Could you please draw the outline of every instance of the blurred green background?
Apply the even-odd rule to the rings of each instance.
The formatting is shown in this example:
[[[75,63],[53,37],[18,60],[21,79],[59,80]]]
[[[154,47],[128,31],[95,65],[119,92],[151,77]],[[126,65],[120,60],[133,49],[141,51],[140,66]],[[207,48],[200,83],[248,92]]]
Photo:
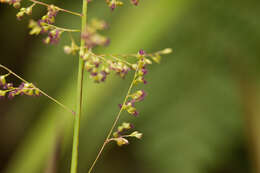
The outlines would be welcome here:
[[[131,6],[127,1],[124,7],[118,9],[112,13],[102,0],[94,0],[89,7],[89,16],[107,20],[111,27],[106,33],[112,41],[109,47],[96,49],[96,52],[119,53],[126,53],[137,52],[141,47],[150,53],[168,47],[173,48],[174,53],[164,58],[161,64],[152,66],[148,75],[149,85],[143,87],[148,93],[146,100],[137,107],[141,112],[140,117],[134,118],[125,113],[120,121],[129,121],[134,122],[136,128],[145,134],[141,141],[133,140],[130,145],[120,148],[113,144],[108,146],[95,168],[94,172],[135,173],[242,173],[254,172],[260,173],[260,120],[259,116],[260,110],[259,56],[260,24],[259,20],[260,12],[260,1],[256,0],[247,1],[227,0],[210,1],[206,0],[142,0],[138,8]],[[18,97],[11,101],[7,100],[0,100],[0,172],[7,173],[68,173],[70,165],[72,130],[73,117],[44,97],[32,98]],[[63,53],[63,45],[69,43],[69,37],[64,34],[60,44],[56,46],[43,45],[40,37],[33,37],[28,35],[28,17],[21,21],[17,21],[15,15],[17,11],[7,5],[0,4],[0,62],[10,68],[48,93],[70,107],[75,107],[77,57],[68,56]],[[84,113],[82,117],[80,140],[79,173],[86,173],[98,150],[118,110],[117,104],[121,103],[131,79],[131,74],[127,79],[123,80],[111,76],[105,84],[94,84],[86,75],[86,87],[84,91]],[[57,17],[56,25],[72,28],[79,28],[80,22],[77,17],[61,13]],[[49,0],[45,2],[56,4],[61,7],[75,11],[81,11],[81,1],[61,1]],[[37,19],[45,13],[45,8],[35,7],[32,18]],[[18,80],[14,78],[8,78],[18,84]]]

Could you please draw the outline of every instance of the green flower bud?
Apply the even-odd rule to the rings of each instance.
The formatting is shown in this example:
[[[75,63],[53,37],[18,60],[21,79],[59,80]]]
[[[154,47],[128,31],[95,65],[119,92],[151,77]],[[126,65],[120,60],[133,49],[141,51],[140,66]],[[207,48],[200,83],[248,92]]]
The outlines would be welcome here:
[[[152,57],[152,58],[155,62],[159,64],[161,60],[161,57],[158,53],[157,55]]]
[[[18,9],[18,7],[19,9],[21,5],[20,2],[17,2],[13,4],[13,7]]]
[[[0,97],[4,97],[6,95],[6,91],[2,90],[0,90]]]
[[[45,16],[41,16],[43,17],[40,19],[45,20],[49,17],[47,15],[43,15]]]
[[[31,96],[35,95],[34,94],[33,90],[31,89],[24,89],[22,90],[26,95]]]
[[[164,54],[168,54],[172,53],[172,49],[171,48],[167,48],[163,50],[159,53]]]
[[[39,89],[35,89],[34,92],[37,97],[38,95],[39,97],[40,93]]]
[[[117,1],[116,4],[118,6],[122,6],[123,4],[123,2],[119,1]]]
[[[144,134],[137,132],[139,131],[136,131],[134,132],[129,135],[130,137],[134,137],[138,139],[141,139],[143,135]]]
[[[146,58],[144,58],[145,63],[148,64],[152,64],[152,61]]]
[[[107,67],[106,66],[102,66],[101,71],[103,71],[108,74],[110,73],[110,69]]]
[[[88,71],[92,70],[94,67],[94,65],[89,62],[85,62],[85,69]]]
[[[32,35],[39,35],[41,33],[42,29],[38,24],[36,21],[32,20],[29,21],[29,26],[27,27],[31,28],[31,30],[29,34]]]
[[[21,11],[17,13],[16,16],[18,20],[21,20],[25,13],[22,11]]]
[[[44,42],[45,44],[49,44],[51,40],[50,37],[46,37],[48,38],[45,38]]]
[[[3,85],[7,84],[6,83],[6,78],[5,80],[6,76],[7,75],[2,75],[4,76],[0,76],[0,86]]]
[[[72,52],[72,48],[69,46],[64,46],[64,52],[67,54],[71,54]]]
[[[114,132],[113,135],[113,137],[118,138],[119,136],[118,132]]]
[[[131,124],[129,123],[125,123],[125,121],[122,125],[123,128],[129,130],[127,129],[131,129]]]
[[[134,113],[135,115],[136,109],[135,107],[134,107],[129,107],[127,110],[129,114],[133,115]]]
[[[138,66],[137,64],[132,64],[131,68],[134,70],[136,70]]]
[[[26,88],[34,88],[34,85],[31,83],[25,83],[24,86]]]
[[[119,126],[118,128],[118,132],[122,132],[124,129],[124,127],[123,126]]]
[[[116,141],[118,146],[121,146],[129,144],[129,141],[127,139],[123,138],[115,138],[114,140]]]
[[[31,15],[32,13],[32,7],[34,6],[29,6],[31,7],[26,8],[25,12],[27,15]]]

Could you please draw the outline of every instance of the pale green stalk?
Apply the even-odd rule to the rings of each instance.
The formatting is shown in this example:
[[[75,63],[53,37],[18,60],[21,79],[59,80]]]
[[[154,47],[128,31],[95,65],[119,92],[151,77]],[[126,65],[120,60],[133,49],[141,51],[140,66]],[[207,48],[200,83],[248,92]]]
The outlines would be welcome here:
[[[77,92],[76,111],[76,115],[74,121],[74,125],[73,144],[72,152],[71,169],[71,173],[77,173],[78,163],[78,154],[79,138],[80,122],[80,118],[82,110],[82,103],[83,83],[84,65],[84,61],[79,57],[78,74],[78,81]],[[81,23],[82,27],[81,32],[84,32],[86,28],[87,20],[87,10],[88,4],[87,0],[83,0],[82,11],[82,18]],[[82,38],[81,40],[81,50],[83,50],[85,45],[85,42]]]

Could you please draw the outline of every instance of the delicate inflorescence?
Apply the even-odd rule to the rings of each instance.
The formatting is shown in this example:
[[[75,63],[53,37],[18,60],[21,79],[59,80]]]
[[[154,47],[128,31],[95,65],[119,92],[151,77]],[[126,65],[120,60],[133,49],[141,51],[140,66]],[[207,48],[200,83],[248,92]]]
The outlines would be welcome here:
[[[113,138],[110,138],[107,142],[114,141],[116,142],[118,146],[122,146],[130,143],[129,142],[127,139],[127,138],[132,137],[139,139],[141,139],[143,135],[137,131],[135,131],[129,134],[129,133],[127,134],[128,131],[134,128],[132,124],[124,122],[124,123],[121,124],[123,125],[118,126],[117,131],[116,130],[113,134]]]
[[[65,53],[70,54],[74,54],[77,52],[79,52],[80,57],[84,60],[85,68],[90,74],[90,77],[97,83],[104,82],[107,78],[107,76],[112,73],[110,72],[114,72],[123,79],[131,71],[138,71],[136,78],[134,82],[136,84],[141,83],[148,84],[144,77],[148,73],[147,66],[151,64],[153,59],[156,63],[160,63],[161,55],[170,53],[173,51],[170,49],[165,49],[152,54],[147,54],[144,50],[140,50],[137,54],[121,55],[106,54],[102,55],[97,55],[92,52],[92,47],[95,46],[100,46],[103,44],[91,44],[91,46],[87,44],[84,48],[80,50],[79,46],[77,46],[72,40],[71,46],[65,46],[64,49]],[[127,58],[132,58],[136,59],[137,63],[132,63],[128,62]],[[89,38],[85,37],[87,43],[91,42]],[[93,25],[89,26],[90,27]]]
[[[29,27],[31,29],[30,34],[33,35],[43,34],[47,34],[47,37],[42,41],[47,44],[56,44],[59,42],[61,35],[63,32],[63,31],[52,25],[55,23],[55,18],[59,11],[59,9],[53,5],[50,5],[47,9],[47,14],[45,15],[39,20],[37,22],[33,20],[30,20]]]
[[[106,2],[111,9],[112,10],[113,10],[118,6],[122,6],[123,4],[123,2],[118,0],[106,0]],[[133,5],[137,6],[139,2],[139,0],[130,0],[130,1]]]
[[[0,99],[2,99],[6,97],[6,95],[9,99],[13,99],[16,96],[20,95],[33,96],[38,96],[40,95],[40,91],[35,87],[34,86],[33,84],[29,83],[21,83],[18,87],[14,87],[13,84],[14,83],[8,83],[6,79],[10,74],[7,74],[0,76]]]
[[[81,16],[81,14],[62,9],[56,6],[47,4],[46,3],[35,0],[28,0],[32,2],[34,2],[28,7],[24,7],[20,8],[20,5],[21,7],[21,0],[0,0],[0,3],[7,3],[14,6],[15,8],[19,8],[21,9],[19,11],[16,16],[18,20],[20,20],[26,15],[31,15],[34,7],[37,5],[44,5],[47,9],[47,13],[38,20],[37,21],[31,20],[30,19],[29,26],[30,30],[31,28],[30,35],[34,35],[45,34],[48,36],[43,40],[44,43],[49,44],[57,44],[59,41],[63,32],[79,32],[79,30],[75,30],[57,27],[58,26],[53,25],[55,22],[55,18],[60,10],[61,11],[62,11],[70,13],[79,16]]]
[[[84,62],[84,69],[88,72],[95,83],[105,82],[109,74],[114,73],[123,78],[132,71],[134,72],[134,76],[126,96],[123,103],[119,104],[120,110],[108,135],[101,149],[100,153],[102,152],[105,145],[111,141],[115,141],[120,146],[130,143],[127,138],[133,137],[141,140],[142,134],[137,131],[130,133],[128,132],[134,128],[132,124],[124,122],[122,125],[118,126],[117,130],[113,133],[122,112],[124,111],[136,117],[140,114],[136,107],[136,103],[141,102],[144,100],[147,94],[143,89],[135,88],[141,84],[146,84],[148,83],[145,77],[148,73],[147,66],[152,64],[153,61],[159,64],[163,55],[170,54],[173,50],[169,48],[153,53],[147,53],[143,50],[138,51],[138,53],[130,54],[94,54],[93,49],[97,46],[107,46],[111,41],[106,37],[100,34],[100,31],[108,28],[107,22],[95,19],[85,26],[85,18],[82,18],[82,24],[85,29],[81,31],[77,30],[63,28],[55,26],[55,18],[60,11],[66,12],[81,17],[87,17],[84,15],[63,9],[56,6],[47,4],[36,0],[27,0],[33,3],[29,7],[23,8],[25,7],[20,8],[21,4],[21,0],[0,0],[0,3],[7,3],[15,7],[20,9],[16,16],[19,21],[26,15],[31,15],[34,7],[37,5],[42,5],[47,7],[47,13],[38,20],[30,20],[29,25],[30,31],[30,35],[46,34],[48,36],[44,39],[44,43],[49,44],[58,44],[63,32],[81,32],[81,46],[78,46],[70,34],[71,44],[64,46],[64,53],[74,55],[78,54],[81,59],[80,63]],[[17,87],[14,87],[12,83],[7,83],[6,78],[13,72],[9,71],[11,73],[0,76],[0,98],[5,98],[6,96],[11,99],[16,96],[20,95],[37,96],[41,93],[54,101],[64,108],[69,109],[40,90],[30,83],[24,82]],[[117,7],[123,5],[123,2],[119,0],[105,0],[108,6],[113,10]],[[132,4],[137,6],[140,0],[129,0]],[[91,172],[96,162],[95,160],[89,172]],[[87,7],[87,2],[91,2],[91,0],[85,0],[84,2]],[[97,160],[100,155],[99,153],[96,160]]]

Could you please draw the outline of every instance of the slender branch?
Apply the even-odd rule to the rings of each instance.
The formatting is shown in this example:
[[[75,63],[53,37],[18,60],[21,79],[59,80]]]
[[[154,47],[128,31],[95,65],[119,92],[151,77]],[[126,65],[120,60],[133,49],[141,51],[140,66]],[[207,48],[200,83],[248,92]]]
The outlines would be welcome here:
[[[59,27],[57,27],[57,26],[46,23],[43,24],[51,27],[55,29],[57,29],[61,31],[68,32],[82,32],[80,30],[70,29]]]
[[[55,6],[57,10],[72,14],[78,16],[82,17],[82,14],[75,12],[64,9],[59,7]],[[50,7],[50,5],[46,3],[40,1],[34,0],[28,0],[34,3],[48,7]]]
[[[113,57],[128,58],[133,57],[137,57],[137,54],[131,53],[127,54],[101,54],[96,56],[101,56],[105,57],[106,56]],[[150,57],[160,54],[158,55],[162,54],[166,54],[163,52],[165,50],[161,50],[153,53],[146,53],[145,55],[149,57]]]
[[[78,76],[77,96],[76,107],[77,115],[75,116],[74,123],[74,124],[73,145],[72,150],[71,171],[69,172],[73,173],[77,173],[78,163],[78,156],[79,136],[80,124],[80,120],[82,109],[82,104],[83,86],[84,66],[84,61],[79,57]],[[83,14],[81,22],[81,30],[82,32],[85,31],[87,22],[87,14],[88,2],[87,0],[83,0],[82,9],[82,14]],[[85,50],[84,49],[85,43],[84,39],[81,39],[81,51]]]
[[[100,58],[104,61],[107,62],[107,59],[104,57],[108,57],[106,56],[111,57],[114,59],[122,62],[130,66],[130,68],[133,64],[130,63],[126,61],[116,57],[115,55],[97,55],[91,52],[91,54]]]
[[[137,54],[102,54],[97,56],[104,56],[102,57],[106,56],[115,57],[115,56],[123,58],[136,57]]]
[[[127,64],[128,64],[131,68],[132,64],[126,61],[119,58],[117,58],[117,57],[112,55],[111,57],[116,60],[123,62]]]
[[[37,89],[40,93],[48,98],[57,104],[61,107],[68,111],[74,115],[75,113],[74,111],[63,104],[61,103],[57,100],[53,98],[43,91],[35,86],[36,85],[33,85],[34,89]],[[0,63],[0,67],[4,69],[14,76],[16,77],[25,83],[30,83],[18,75],[8,68],[1,64]]]
[[[88,172],[89,173],[91,173],[96,163],[100,157],[107,143],[109,143],[110,139],[109,141],[111,134],[112,136],[113,131],[115,128],[120,118],[121,114],[123,110],[123,108],[127,101],[134,85],[135,80],[136,80],[138,69],[138,67],[135,72],[134,77],[129,88],[126,96],[122,105],[123,105],[120,109],[119,113],[118,113],[114,122],[104,142],[95,159]]]

